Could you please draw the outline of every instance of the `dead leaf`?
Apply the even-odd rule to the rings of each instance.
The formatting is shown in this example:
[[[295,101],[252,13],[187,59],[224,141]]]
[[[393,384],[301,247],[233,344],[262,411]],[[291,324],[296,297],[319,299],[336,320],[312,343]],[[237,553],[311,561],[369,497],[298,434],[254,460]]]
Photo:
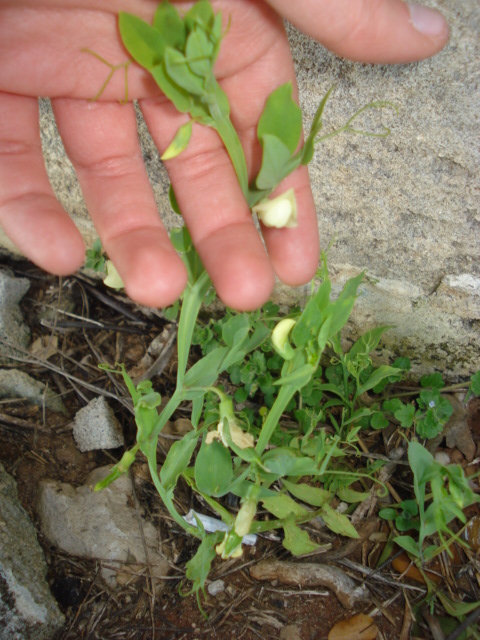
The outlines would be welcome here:
[[[377,637],[378,629],[373,620],[370,616],[360,613],[348,619],[335,624],[328,634],[328,640],[375,640]]]
[[[47,360],[58,352],[58,336],[49,335],[47,336],[41,336],[34,341],[30,347],[30,351],[31,355],[43,360]]]
[[[450,449],[457,447],[465,457],[468,462],[471,462],[474,458],[476,450],[476,446],[471,434],[467,419],[467,413],[465,408],[461,402],[454,396],[449,396],[449,400],[453,407],[454,412],[444,428],[444,434],[446,441],[446,446]]]

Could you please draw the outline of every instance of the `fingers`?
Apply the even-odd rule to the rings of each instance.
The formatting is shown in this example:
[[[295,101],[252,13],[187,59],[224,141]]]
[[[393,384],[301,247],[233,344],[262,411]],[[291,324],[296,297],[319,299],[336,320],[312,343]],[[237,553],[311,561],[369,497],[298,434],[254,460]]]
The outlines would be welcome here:
[[[445,20],[438,11],[414,3],[408,4],[401,0],[310,0],[298,0],[294,3],[289,0],[266,0],[269,4],[301,30],[319,41],[326,47],[338,55],[353,60],[372,63],[403,63],[417,60],[431,56],[441,50],[448,40],[448,27]]]
[[[256,308],[265,302],[271,294],[274,282],[273,270],[247,206],[231,163],[215,131],[195,124],[189,147],[178,157],[166,163],[179,205],[199,255],[212,280],[218,295],[227,306],[244,310]],[[162,152],[167,147],[175,131],[185,120],[185,116],[179,116],[174,107],[157,100],[144,100],[141,104],[142,111],[155,143]]]
[[[135,113],[132,104],[122,105],[115,103],[91,103],[77,100],[59,99],[52,102],[59,130],[67,152],[76,170],[88,209],[107,253],[115,265],[124,282],[127,294],[136,301],[145,305],[161,307],[170,305],[180,296],[186,284],[186,269],[170,243],[168,235],[161,222],[144,165],[138,141]]]
[[[0,93],[0,224],[7,235],[24,255],[45,270],[61,275],[75,271],[84,260],[84,246],[80,234],[53,194],[45,168],[41,146],[38,122],[38,103],[36,98],[28,98]]]

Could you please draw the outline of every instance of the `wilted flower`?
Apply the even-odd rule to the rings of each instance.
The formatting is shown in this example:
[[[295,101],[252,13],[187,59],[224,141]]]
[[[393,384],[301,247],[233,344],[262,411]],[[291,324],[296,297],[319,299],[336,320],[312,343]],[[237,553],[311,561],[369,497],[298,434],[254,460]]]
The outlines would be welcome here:
[[[235,533],[242,538],[248,534],[253,520],[256,513],[257,505],[256,500],[246,499],[243,503],[237,515],[234,526]]]
[[[231,439],[235,445],[242,449],[249,448],[254,446],[254,439],[252,435],[243,431],[235,422],[229,420],[229,428]],[[224,431],[224,420],[221,420],[218,424],[216,431],[210,431],[205,438],[206,444],[210,444],[215,439],[216,439],[223,443],[225,447],[229,447]]]
[[[292,188],[274,199],[263,199],[256,205],[252,209],[259,219],[266,227],[285,228],[293,228],[298,226],[297,215],[297,207],[294,189]]]
[[[106,267],[107,275],[103,281],[105,285],[115,289],[121,289],[125,286],[116,268],[111,260],[106,260]]]

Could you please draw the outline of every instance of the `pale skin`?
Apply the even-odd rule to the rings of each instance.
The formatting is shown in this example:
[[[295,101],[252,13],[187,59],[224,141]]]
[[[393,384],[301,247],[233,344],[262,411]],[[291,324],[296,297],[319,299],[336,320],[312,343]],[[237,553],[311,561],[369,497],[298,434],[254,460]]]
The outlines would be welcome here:
[[[95,58],[81,51],[86,46],[116,65],[128,59],[117,30],[117,14],[122,9],[150,21],[158,2],[149,0],[0,0],[0,225],[22,253],[45,270],[59,275],[72,273],[83,263],[85,247],[77,229],[55,198],[48,181],[40,145],[37,96],[50,96],[62,140],[78,176],[89,212],[105,249],[124,281],[128,295],[139,303],[162,308],[174,302],[187,284],[184,265],[171,246],[156,207],[140,152],[133,103],[119,104],[125,93],[123,72],[117,72],[97,103],[89,101],[98,91],[109,70]],[[441,50],[448,39],[448,27],[439,13],[410,9],[400,0],[218,0],[211,4],[232,22],[215,70],[232,106],[232,120],[239,133],[252,176],[258,170],[259,152],[254,132],[267,95],[282,83],[295,80],[291,54],[285,34],[282,16],[340,56],[367,63],[405,63],[431,56]],[[295,286],[308,282],[316,271],[319,254],[317,221],[307,170],[301,167],[281,185],[281,191],[294,187],[299,209],[299,226],[294,229],[263,229],[264,246],[251,218],[227,155],[215,132],[196,124],[188,150],[165,163],[182,212],[197,249],[221,299],[229,306],[246,310],[256,308],[270,297],[276,274],[284,283]],[[137,99],[160,154],[166,149],[179,125],[187,121],[163,97],[147,73],[133,63],[129,68],[129,100]],[[179,10],[190,5],[178,2]]]

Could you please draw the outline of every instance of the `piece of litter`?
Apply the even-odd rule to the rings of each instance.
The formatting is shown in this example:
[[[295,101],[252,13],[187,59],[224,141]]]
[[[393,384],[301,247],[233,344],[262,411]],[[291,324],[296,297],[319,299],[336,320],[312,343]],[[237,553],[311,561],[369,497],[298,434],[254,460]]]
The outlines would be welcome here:
[[[206,532],[226,531],[227,533],[231,528],[221,521],[215,518],[198,513],[191,509],[183,518],[190,525],[197,527],[197,518],[202,524]],[[251,546],[255,545],[258,537],[254,534],[247,534],[242,538],[242,543]]]
[[[215,596],[224,591],[225,591],[225,584],[223,580],[219,579],[212,582],[207,586],[207,590],[210,595]]]

